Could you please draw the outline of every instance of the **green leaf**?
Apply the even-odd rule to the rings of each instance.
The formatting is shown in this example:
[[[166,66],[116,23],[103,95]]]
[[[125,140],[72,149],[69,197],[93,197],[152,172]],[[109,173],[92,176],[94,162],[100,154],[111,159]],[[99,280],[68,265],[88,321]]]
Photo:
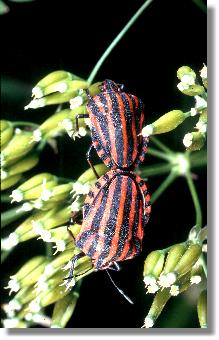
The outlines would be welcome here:
[[[0,1],[0,15],[5,14],[9,11],[9,7],[2,1]]]

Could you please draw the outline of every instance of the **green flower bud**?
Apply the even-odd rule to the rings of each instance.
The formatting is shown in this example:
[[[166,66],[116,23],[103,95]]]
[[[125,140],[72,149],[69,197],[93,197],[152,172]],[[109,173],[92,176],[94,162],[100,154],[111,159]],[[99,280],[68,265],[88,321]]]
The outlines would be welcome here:
[[[22,321],[17,318],[11,318],[9,319],[3,319],[3,324],[4,328],[26,328],[28,327],[26,322]]]
[[[16,174],[18,175],[14,175],[6,178],[1,181],[1,191],[5,190],[13,186],[17,183],[18,183],[21,178],[22,178],[22,174]],[[7,173],[4,175],[7,176]]]
[[[72,109],[76,108],[85,103],[88,101],[88,97],[87,92],[82,89],[79,93],[79,95],[74,98],[70,100],[70,108]],[[94,96],[99,93],[101,92],[102,88],[103,82],[98,82],[93,84],[88,88],[88,92],[90,96]]]
[[[10,233],[7,239],[3,239],[2,242],[2,248],[6,250],[10,249],[15,246],[20,242],[23,242],[39,235],[39,229],[42,230],[44,230],[42,224],[43,226],[44,221],[46,221],[49,216],[53,215],[57,212],[57,208],[46,211],[39,211],[34,214],[33,214],[24,221],[16,228],[14,232]],[[41,226],[41,229],[39,227],[39,225]],[[35,226],[35,227],[34,229],[33,226]],[[38,227],[38,228],[36,228],[37,225]]]
[[[61,270],[61,269],[68,261],[72,260],[73,257],[77,250],[74,248],[73,241],[72,243],[72,247],[69,249],[67,249],[54,258],[45,268],[43,275],[43,276],[46,280],[49,276],[50,277]],[[66,270],[69,268],[65,269]],[[67,230],[66,231],[67,233]]]
[[[51,286],[50,291],[49,289],[46,293],[45,292],[41,298],[40,305],[43,307],[45,307],[56,302],[57,301],[61,299],[68,294],[68,291],[66,291],[66,287],[65,286],[61,286],[59,285],[62,279],[60,278],[56,286]]]
[[[177,244],[172,246],[169,251],[165,262],[163,271],[159,279],[159,285],[163,287],[170,287],[176,280],[175,269],[178,263],[186,251],[187,247],[186,248],[186,244],[182,243],[181,244]]]
[[[48,95],[52,93],[57,92],[63,93],[67,91],[77,91],[80,89],[85,89],[88,87],[88,83],[86,81],[80,80],[65,80],[64,78],[64,80],[53,83],[49,85],[42,89],[41,89],[43,96]]]
[[[202,95],[205,91],[204,87],[200,85],[195,84],[193,85],[189,85],[182,82],[180,82],[177,86],[180,91],[184,94],[189,96],[193,96]]]
[[[0,122],[1,134],[0,138],[1,144],[1,149],[10,141],[12,137],[14,132],[13,127],[11,123],[11,122],[5,120],[1,120]]]
[[[90,168],[86,170],[77,180],[80,184],[84,184],[91,181],[95,179],[96,181],[96,177],[92,169]],[[108,169],[105,165],[101,163],[94,166],[95,169],[99,176],[101,176],[106,173]]]
[[[204,146],[206,138],[204,134],[200,132],[191,132],[193,133],[188,133],[184,136],[183,143],[187,150],[194,151],[199,150]]]
[[[7,177],[22,173],[27,171],[33,168],[39,161],[39,155],[35,153],[36,154],[31,154],[24,157],[25,158],[20,159],[15,163],[11,166],[7,168],[4,168],[4,174],[0,177],[3,179],[5,179]]]
[[[70,73],[63,70],[57,70],[59,71],[55,71],[49,74],[38,82],[34,88],[32,90],[32,95],[37,98],[41,98],[44,94],[43,92],[45,88],[54,83],[56,83],[62,81],[69,81],[73,79],[80,79],[80,78]]]
[[[207,74],[207,67],[208,66],[204,65],[200,72],[200,75],[202,79],[203,84],[207,90],[208,87],[208,83]]]
[[[196,75],[194,71],[188,66],[184,66],[180,67],[177,71],[177,78],[182,81],[184,79],[188,79],[185,77],[191,77],[191,81],[193,80],[192,84],[194,84],[195,78],[196,80]]]
[[[26,110],[30,108],[34,109],[42,107],[49,105],[60,104],[67,102],[78,95],[78,91],[70,89],[63,93],[57,92],[51,94],[47,96],[43,97],[39,99],[34,99],[27,105],[23,108]]]
[[[144,321],[144,326],[142,327],[149,328],[153,327],[154,324],[157,319],[161,313],[164,307],[170,298],[171,297],[170,290],[167,288],[162,289],[164,290],[159,290],[155,296],[153,302],[147,315]]]
[[[144,278],[144,281],[146,285],[151,285],[156,284],[156,281],[159,276],[161,273],[162,272],[165,259],[165,252],[161,250],[156,250],[154,251],[153,251],[147,256],[145,261],[144,264],[144,270],[143,274]]]
[[[42,256],[40,255],[34,257],[29,260],[21,267],[17,273],[9,277],[16,280],[17,281],[21,281],[26,277],[34,270],[39,266],[42,264],[45,264],[45,266],[47,261],[48,263],[46,256]]]
[[[16,129],[15,131],[15,135],[14,136],[7,145],[2,152],[1,157],[2,162],[2,166],[6,166],[6,167],[25,155],[34,147],[35,143],[32,138],[33,136],[31,132],[21,131],[20,129]]]
[[[8,284],[8,288],[10,288],[12,292],[13,291],[17,291],[21,288],[23,288],[31,285],[38,281],[38,280],[40,276],[44,271],[45,267],[49,262],[49,261],[50,260],[45,257],[39,256],[34,258],[29,261],[20,269],[18,273],[10,277],[11,278]]]
[[[32,177],[21,185],[15,190],[13,190],[11,196],[13,201],[19,202],[25,199],[35,199],[39,197],[42,193],[44,189],[45,190],[54,187],[57,183],[58,180],[57,177],[49,173],[42,173]]]
[[[56,302],[55,306],[53,311],[51,328],[65,328],[66,325],[70,319],[74,311],[79,295],[78,291],[74,291],[67,295],[63,298]]]
[[[207,328],[207,290],[203,290],[200,295],[198,299],[197,307],[198,317],[201,328]]]
[[[165,133],[170,131],[174,129],[184,121],[189,115],[189,113],[185,113],[180,110],[173,110],[165,114],[151,124],[146,126],[142,129],[142,133],[143,137],[151,135]]]
[[[179,277],[185,274],[192,269],[193,265],[196,263],[200,256],[202,252],[202,248],[201,245],[197,244],[190,244],[186,251],[178,262],[175,268],[175,272],[176,272],[178,277]]]

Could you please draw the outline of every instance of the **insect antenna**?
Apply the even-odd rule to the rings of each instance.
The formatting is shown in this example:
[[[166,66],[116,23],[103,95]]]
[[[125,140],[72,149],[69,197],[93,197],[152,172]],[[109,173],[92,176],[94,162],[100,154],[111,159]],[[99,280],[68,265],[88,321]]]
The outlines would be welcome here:
[[[119,292],[130,304],[134,304],[134,302],[123,292],[124,291],[120,289],[115,283],[112,278],[107,269],[106,270],[106,271],[110,279],[110,280],[114,286]]]

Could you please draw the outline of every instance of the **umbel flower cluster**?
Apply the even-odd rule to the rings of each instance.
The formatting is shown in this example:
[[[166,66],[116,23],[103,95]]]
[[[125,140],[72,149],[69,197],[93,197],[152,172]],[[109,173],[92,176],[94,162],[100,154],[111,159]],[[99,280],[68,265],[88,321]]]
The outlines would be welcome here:
[[[11,201],[13,208],[5,213],[3,220],[4,228],[13,222],[14,228],[10,233],[6,233],[1,242],[3,255],[7,256],[16,246],[33,238],[42,240],[50,247],[54,247],[54,255],[48,255],[32,256],[15,274],[11,275],[5,288],[9,290],[10,300],[2,306],[6,316],[2,321],[5,328],[23,328],[38,324],[48,327],[65,327],[73,313],[78,299],[81,279],[93,271],[91,260],[87,257],[83,257],[76,262],[73,279],[67,289],[65,280],[68,276],[72,257],[81,251],[75,246],[73,237],[79,233],[81,225],[77,224],[69,226],[70,234],[67,229],[71,213],[81,213],[85,198],[96,179],[92,169],[86,170],[79,178],[72,180],[64,179],[48,172],[40,173],[28,177],[28,172],[36,166],[40,159],[40,155],[46,143],[67,132],[71,138],[89,135],[90,119],[80,119],[78,128],[75,119],[78,114],[87,113],[86,106],[88,99],[88,90],[91,97],[101,91],[102,82],[91,84],[77,76],[66,71],[60,70],[51,73],[39,81],[32,91],[32,99],[25,109],[35,109],[46,106],[57,105],[56,111],[44,122],[40,125],[29,122],[13,122],[5,120],[1,120],[1,191]],[[196,230],[195,237],[190,236],[185,242],[174,245],[164,250],[156,250],[147,256],[144,267],[144,282],[148,293],[156,293],[153,303],[145,320],[144,327],[152,327],[167,301],[171,296],[175,296],[192,285],[204,280],[202,256],[203,244],[206,238],[206,232]],[[183,94],[194,97],[195,101],[190,111],[173,110],[163,115],[157,120],[143,128],[142,135],[147,136],[164,133],[173,130],[188,117],[197,115],[198,119],[193,131],[187,133],[182,141],[186,149],[190,151],[200,150],[204,145],[206,139],[207,123],[207,69],[205,65],[200,73],[202,85],[197,83],[195,72],[187,66],[182,66],[176,74],[180,81],[178,88]],[[206,295],[203,291],[198,302],[198,313],[201,326],[206,328]],[[170,156],[173,165],[177,159],[178,175],[183,175],[188,169],[188,157],[180,157],[178,153]],[[101,177],[107,170],[104,164],[98,164],[94,167]],[[54,304],[52,315],[47,316],[45,307]],[[18,218],[23,216],[23,221],[17,222]],[[183,163],[186,159],[186,169]]]

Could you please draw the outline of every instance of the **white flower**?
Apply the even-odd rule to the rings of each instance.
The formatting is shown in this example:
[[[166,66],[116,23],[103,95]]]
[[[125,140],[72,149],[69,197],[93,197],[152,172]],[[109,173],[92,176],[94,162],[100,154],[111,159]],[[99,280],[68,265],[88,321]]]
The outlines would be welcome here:
[[[74,97],[74,98],[70,100],[70,109],[73,109],[82,105],[83,103],[83,98],[81,96],[78,96]]]
[[[153,129],[154,129],[152,124],[145,126],[142,130],[142,135],[143,137],[147,137],[153,134]]]
[[[147,316],[145,319],[144,323],[144,327],[146,328],[150,328],[153,327],[154,323],[153,319],[151,317]]]
[[[16,202],[21,202],[23,199],[23,195],[22,191],[18,190],[20,189],[17,189],[13,190],[10,196],[11,198],[12,196],[12,200],[11,203]]]
[[[172,285],[170,289],[170,294],[173,296],[177,296],[179,293],[179,286],[177,285]]]

